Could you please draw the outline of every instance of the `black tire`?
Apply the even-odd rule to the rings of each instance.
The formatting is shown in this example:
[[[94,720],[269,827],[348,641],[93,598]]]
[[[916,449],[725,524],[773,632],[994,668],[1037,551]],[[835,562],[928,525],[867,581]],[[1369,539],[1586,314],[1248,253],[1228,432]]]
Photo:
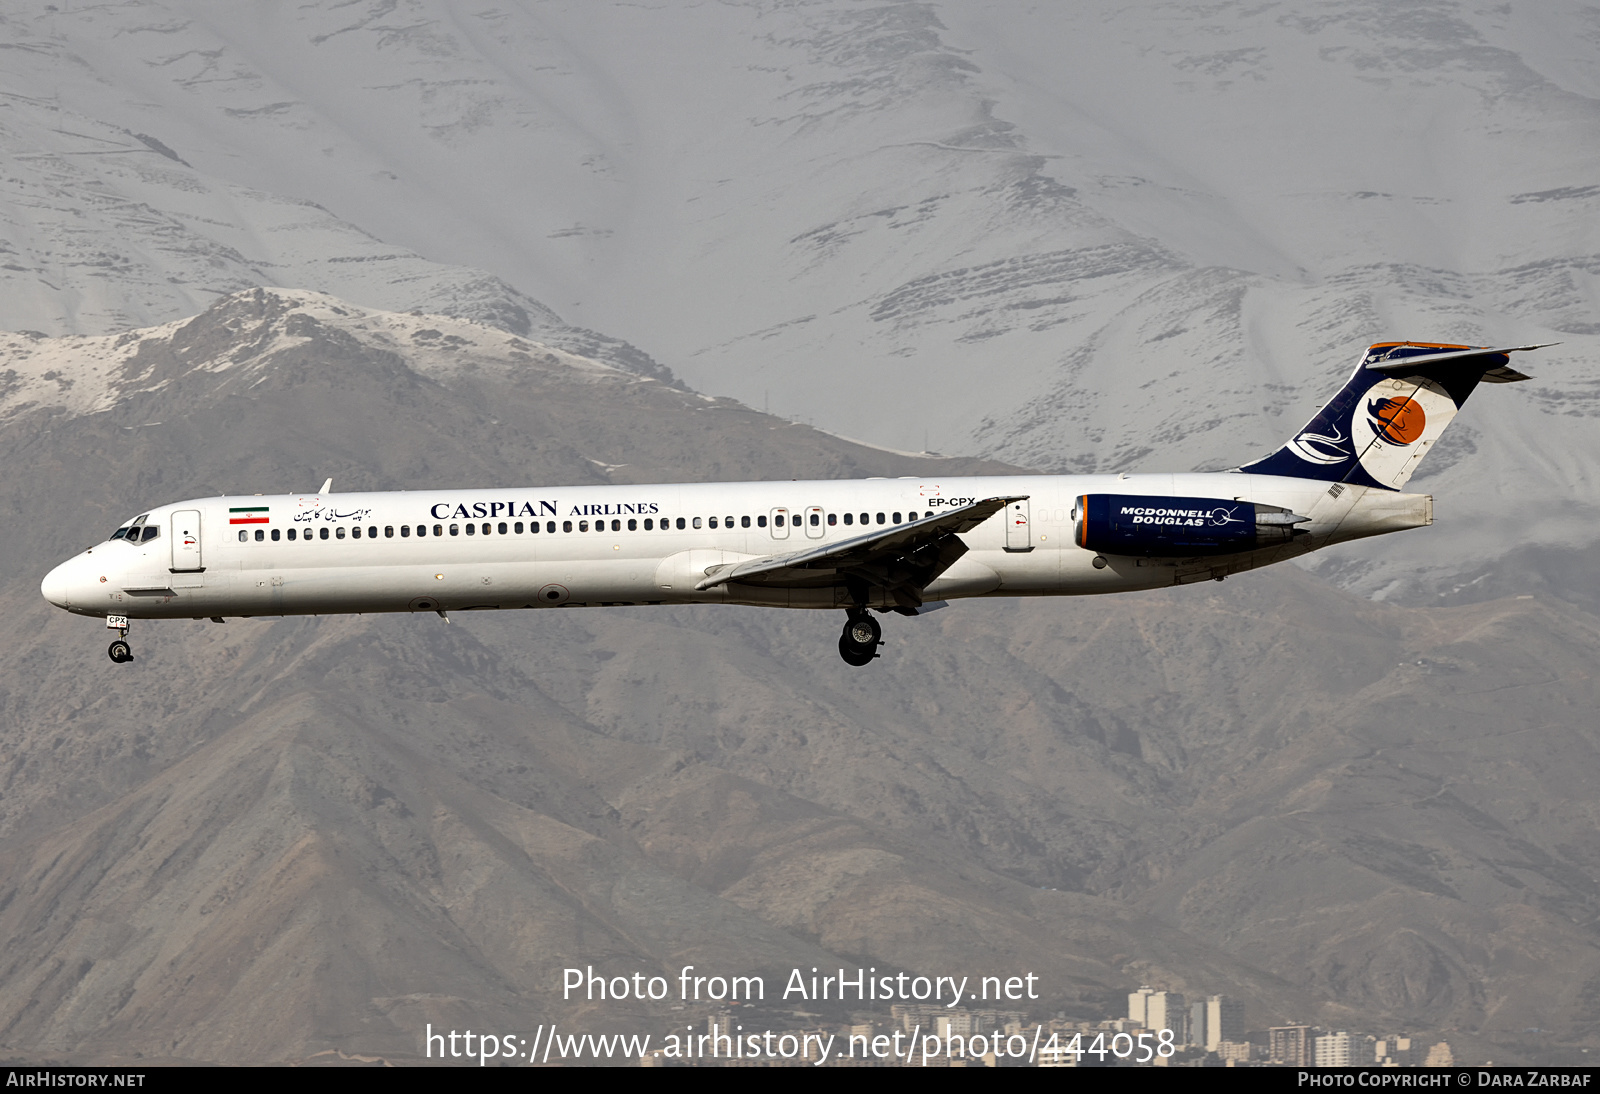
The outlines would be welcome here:
[[[842,640],[861,650],[873,651],[881,644],[881,625],[870,615],[863,613],[847,619]]]
[[[126,663],[133,659],[130,646],[126,641],[119,639],[112,642],[108,648],[108,655],[114,663]]]
[[[848,664],[855,667],[865,666],[878,656],[875,646],[864,648],[858,647],[849,641],[849,635],[841,635],[838,646],[841,658]]]

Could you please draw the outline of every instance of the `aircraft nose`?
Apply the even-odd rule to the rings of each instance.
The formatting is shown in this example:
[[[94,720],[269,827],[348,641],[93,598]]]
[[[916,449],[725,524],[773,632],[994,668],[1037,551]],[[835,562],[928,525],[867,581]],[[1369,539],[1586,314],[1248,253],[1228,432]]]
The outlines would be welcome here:
[[[69,591],[71,584],[72,562],[68,561],[57,566],[47,574],[41,583],[41,592],[46,600],[56,606],[64,609],[69,608]]]

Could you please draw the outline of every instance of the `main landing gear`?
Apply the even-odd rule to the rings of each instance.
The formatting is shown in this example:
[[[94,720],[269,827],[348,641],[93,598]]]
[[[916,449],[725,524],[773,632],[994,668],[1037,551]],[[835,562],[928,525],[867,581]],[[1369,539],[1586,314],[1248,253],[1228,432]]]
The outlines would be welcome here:
[[[851,608],[838,645],[840,655],[847,664],[857,667],[865,666],[879,655],[877,649],[881,644],[881,627],[865,608]]]

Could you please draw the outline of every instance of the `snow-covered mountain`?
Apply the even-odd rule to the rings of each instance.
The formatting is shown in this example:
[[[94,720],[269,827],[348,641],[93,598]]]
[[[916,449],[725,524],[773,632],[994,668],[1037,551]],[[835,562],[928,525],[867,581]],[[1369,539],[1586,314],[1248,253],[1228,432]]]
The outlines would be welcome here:
[[[86,335],[173,320],[248,284],[298,285],[389,310],[452,311],[589,354],[547,333],[569,321],[643,347],[693,385],[892,447],[977,451],[1044,469],[1223,467],[1249,459],[1302,423],[1367,343],[1383,338],[1564,343],[1527,363],[1536,383],[1481,393],[1416,485],[1440,495],[1435,532],[1332,556],[1349,584],[1394,596],[1442,587],[1525,542],[1574,549],[1594,541],[1597,308],[1600,15],[1582,4],[1374,4],[1353,0],[1255,5],[820,2],[475,4],[401,0],[299,6],[162,0],[109,7],[0,5],[8,176],[0,325]]]

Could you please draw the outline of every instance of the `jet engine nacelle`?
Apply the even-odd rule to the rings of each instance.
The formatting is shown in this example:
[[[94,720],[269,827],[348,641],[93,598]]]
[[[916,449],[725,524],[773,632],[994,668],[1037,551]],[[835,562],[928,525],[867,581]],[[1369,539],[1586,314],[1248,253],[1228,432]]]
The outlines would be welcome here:
[[[1278,507],[1229,499],[1100,494],[1080,496],[1074,510],[1075,539],[1079,546],[1104,554],[1156,557],[1183,557],[1239,553],[1289,542],[1297,533],[1295,525],[1311,519]]]

